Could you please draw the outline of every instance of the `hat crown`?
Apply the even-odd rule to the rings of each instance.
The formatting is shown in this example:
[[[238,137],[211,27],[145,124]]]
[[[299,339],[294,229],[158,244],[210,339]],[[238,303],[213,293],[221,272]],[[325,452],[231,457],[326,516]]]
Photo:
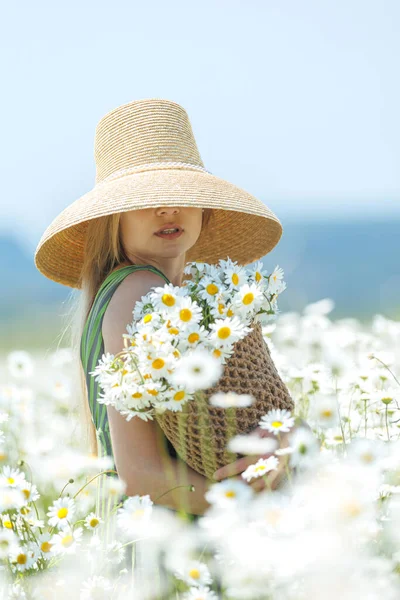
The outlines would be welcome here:
[[[196,167],[204,168],[187,113],[183,107],[173,101],[162,99],[144,99],[134,101],[118,107],[108,113],[98,122],[95,133],[95,142],[94,151],[96,167],[96,184],[124,169],[137,169],[153,163],[182,163]]]

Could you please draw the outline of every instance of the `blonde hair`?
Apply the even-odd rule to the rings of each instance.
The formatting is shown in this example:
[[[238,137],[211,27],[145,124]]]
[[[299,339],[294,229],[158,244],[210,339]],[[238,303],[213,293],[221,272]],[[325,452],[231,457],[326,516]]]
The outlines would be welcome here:
[[[77,371],[77,378],[79,383],[77,404],[84,438],[84,445],[89,452],[97,456],[99,451],[95,427],[93,423],[88,398],[85,375],[80,358],[80,344],[85,323],[100,285],[111,271],[123,262],[131,262],[127,256],[121,242],[120,233],[120,220],[121,212],[89,220],[87,224],[85,246],[80,281],[81,289],[73,289],[67,300],[69,308],[64,318],[66,318],[66,324],[59,339],[58,345],[69,330],[70,336],[69,342],[73,357],[73,364]],[[212,209],[204,209],[202,225],[203,228],[208,225],[212,215]]]

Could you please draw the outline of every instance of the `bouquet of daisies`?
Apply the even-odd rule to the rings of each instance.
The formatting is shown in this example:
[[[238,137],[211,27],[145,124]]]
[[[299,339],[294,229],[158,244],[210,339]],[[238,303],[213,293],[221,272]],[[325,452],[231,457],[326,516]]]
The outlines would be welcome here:
[[[285,288],[282,271],[278,266],[270,276],[263,270],[261,261],[251,268],[245,268],[228,259],[219,261],[217,265],[194,262],[187,264],[184,271],[188,277],[181,287],[169,284],[151,289],[134,307],[132,322],[123,336],[125,349],[116,355],[104,354],[92,374],[99,382],[102,389],[98,402],[112,405],[129,420],[134,417],[156,419],[182,459],[199,472],[208,476],[233,456],[226,451],[227,441],[231,435],[248,431],[257,426],[259,418],[272,408],[293,408],[293,402],[286,387],[278,375],[263,337],[261,326],[268,323],[277,313],[277,297]],[[233,392],[250,395],[254,401],[250,406],[230,409],[214,405],[208,401],[214,393]]]

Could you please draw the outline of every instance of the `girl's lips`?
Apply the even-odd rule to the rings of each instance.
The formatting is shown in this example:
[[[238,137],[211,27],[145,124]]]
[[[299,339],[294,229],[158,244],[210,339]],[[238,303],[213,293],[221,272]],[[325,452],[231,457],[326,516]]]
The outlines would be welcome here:
[[[172,233],[166,234],[168,233],[155,233],[156,236],[166,239],[175,239],[181,236],[183,232],[183,230],[179,230],[179,231]]]

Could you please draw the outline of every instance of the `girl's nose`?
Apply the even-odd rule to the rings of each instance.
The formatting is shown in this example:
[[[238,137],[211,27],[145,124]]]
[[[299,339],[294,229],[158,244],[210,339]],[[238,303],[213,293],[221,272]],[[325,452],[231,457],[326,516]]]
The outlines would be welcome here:
[[[170,207],[164,206],[166,207],[158,207],[156,210],[156,212],[157,216],[173,214],[178,214],[179,212],[179,207]]]

